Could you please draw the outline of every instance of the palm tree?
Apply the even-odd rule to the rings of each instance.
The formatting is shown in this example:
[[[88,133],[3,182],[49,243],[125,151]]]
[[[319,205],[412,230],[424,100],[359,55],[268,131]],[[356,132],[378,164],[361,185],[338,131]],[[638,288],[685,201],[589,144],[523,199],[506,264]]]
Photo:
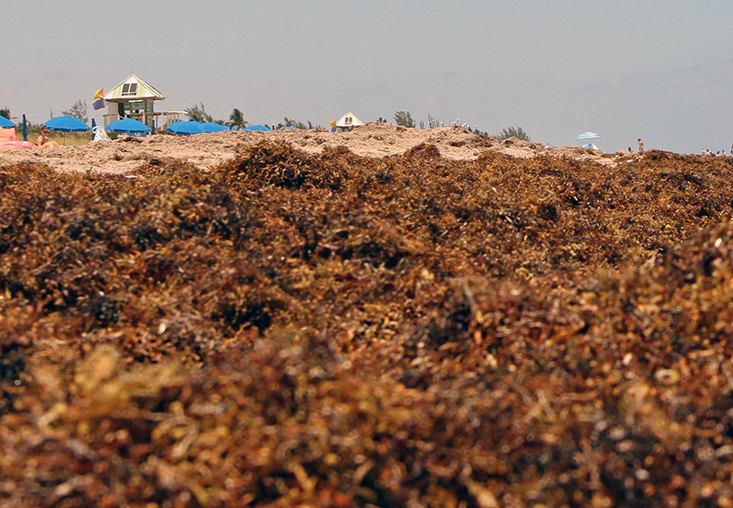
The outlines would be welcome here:
[[[520,127],[510,127],[503,129],[496,139],[502,140],[506,139],[510,137],[515,137],[521,140],[530,141],[529,135]]]
[[[205,111],[205,107],[202,102],[200,105],[195,105],[191,107],[184,110],[187,115],[191,121],[197,121],[203,123],[209,122],[213,122],[213,118]]]
[[[402,126],[410,128],[415,128],[415,122],[412,118],[410,112],[404,111],[396,111],[394,118],[395,122],[398,126]]]
[[[240,130],[247,126],[247,122],[244,119],[242,112],[236,108],[234,108],[230,116],[228,125],[236,130]]]

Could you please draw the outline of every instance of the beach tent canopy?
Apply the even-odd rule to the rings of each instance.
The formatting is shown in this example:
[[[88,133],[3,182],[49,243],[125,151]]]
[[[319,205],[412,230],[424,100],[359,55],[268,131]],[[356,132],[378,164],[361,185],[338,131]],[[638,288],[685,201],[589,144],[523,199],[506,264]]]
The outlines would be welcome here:
[[[242,129],[245,131],[270,131],[271,129],[263,125],[252,125]]]
[[[0,127],[5,128],[11,128],[9,127],[15,128],[15,125],[8,119],[3,116],[0,116]]]
[[[336,127],[344,128],[348,128],[358,126],[362,126],[366,124],[362,121],[352,113],[349,111],[339,119],[336,123]]]
[[[201,123],[196,121],[178,121],[168,126],[166,130],[174,134],[183,135],[197,134],[205,132]]]
[[[106,130],[119,133],[144,133],[148,132],[152,129],[145,124],[137,120],[130,118],[127,118],[110,123]]]
[[[90,130],[90,127],[83,121],[74,117],[68,116],[59,116],[51,119],[43,124],[50,129],[65,132],[81,132]]]
[[[167,97],[143,80],[134,74],[132,74],[125,80],[117,85],[104,95],[104,100],[108,102],[123,102],[149,100],[163,100]]]
[[[226,130],[231,130],[231,128],[214,122],[207,122],[202,124],[203,131],[206,133],[211,133],[220,132]]]

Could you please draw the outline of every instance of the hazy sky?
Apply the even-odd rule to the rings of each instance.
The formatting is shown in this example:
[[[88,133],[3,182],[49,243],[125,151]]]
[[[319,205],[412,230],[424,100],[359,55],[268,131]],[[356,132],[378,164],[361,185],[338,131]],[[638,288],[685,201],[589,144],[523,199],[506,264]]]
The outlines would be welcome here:
[[[133,72],[169,97],[156,105],[156,110],[180,110],[202,103],[214,119],[227,119],[234,108],[240,109],[249,123],[278,123],[285,117],[324,126],[350,110],[364,121],[392,120],[397,110],[409,111],[418,124],[430,115],[447,123],[456,119],[493,134],[508,126],[522,127],[534,141],[556,145],[579,145],[572,139],[583,131],[596,131],[603,137],[595,143],[606,152],[636,145],[637,137],[643,137],[646,147],[696,154],[703,148],[729,151],[733,140],[730,91],[733,84],[733,2],[713,0],[698,2],[675,0],[516,0],[512,1],[430,0],[129,0],[114,2],[103,0],[19,0],[3,4],[2,25],[4,56],[0,81],[0,107],[7,106],[15,117],[25,112],[33,123],[45,122],[82,99],[88,102],[91,117],[102,119],[90,106],[96,89],[110,90]]]

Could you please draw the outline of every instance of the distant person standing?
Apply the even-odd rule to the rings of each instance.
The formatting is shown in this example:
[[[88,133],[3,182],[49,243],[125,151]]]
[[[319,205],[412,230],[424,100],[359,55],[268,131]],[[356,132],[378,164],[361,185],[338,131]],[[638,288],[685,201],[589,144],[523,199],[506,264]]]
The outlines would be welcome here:
[[[644,152],[644,144],[641,138],[638,138],[639,154],[640,152],[640,154]]]

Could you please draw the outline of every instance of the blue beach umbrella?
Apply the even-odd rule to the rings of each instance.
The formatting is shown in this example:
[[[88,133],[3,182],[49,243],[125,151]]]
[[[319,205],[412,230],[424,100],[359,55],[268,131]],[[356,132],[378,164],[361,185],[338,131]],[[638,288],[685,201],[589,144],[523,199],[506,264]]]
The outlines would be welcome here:
[[[205,133],[211,133],[220,132],[226,130],[231,130],[231,128],[214,122],[208,122],[201,125]]]
[[[11,128],[16,126],[8,119],[3,116],[0,116],[0,127],[3,128]]]
[[[592,132],[588,131],[579,135],[575,138],[576,142],[578,140],[599,139],[601,137],[599,134]]]
[[[195,134],[200,133],[204,133],[203,127],[200,122],[190,121],[179,121],[175,122],[167,127],[167,131],[174,134],[183,135]]]
[[[49,129],[65,132],[81,132],[90,130],[90,127],[84,122],[76,118],[69,116],[62,116],[60,117],[55,117],[44,123]]]
[[[131,118],[127,118],[110,123],[107,127],[106,130],[111,132],[133,134],[144,133],[150,132],[151,128],[142,122]]]
[[[269,131],[272,130],[263,125],[252,125],[242,129],[245,131]]]

